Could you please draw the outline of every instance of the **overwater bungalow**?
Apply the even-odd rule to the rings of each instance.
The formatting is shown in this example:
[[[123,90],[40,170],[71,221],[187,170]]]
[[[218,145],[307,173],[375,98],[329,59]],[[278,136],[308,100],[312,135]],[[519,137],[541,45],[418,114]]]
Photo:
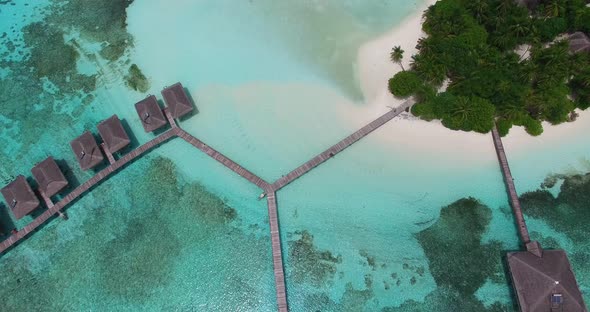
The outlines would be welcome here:
[[[77,159],[82,170],[87,170],[94,167],[103,162],[104,157],[94,137],[91,133],[87,131],[77,138],[70,142],[71,147]]]
[[[569,36],[569,42],[570,52],[575,53],[588,52],[586,53],[590,52],[590,39],[587,35],[582,32],[575,32]]]
[[[178,83],[166,88],[162,91],[162,95],[170,113],[173,118],[179,118],[189,113],[193,110],[193,106],[188,97],[181,83]]]
[[[38,188],[41,193],[49,198],[55,195],[65,188],[69,183],[53,158],[50,156],[35,166],[31,171],[32,174],[38,184]]]
[[[98,126],[98,130],[101,137],[105,144],[105,148],[112,154],[117,152],[130,144],[130,140],[122,124],[117,115],[114,115],[109,118],[101,122]]]
[[[513,285],[517,295],[519,305],[522,312],[560,311],[561,312],[587,312],[584,302],[569,261],[564,250],[541,250],[541,257],[528,251],[508,253],[507,258],[508,265],[511,273]]]
[[[23,175],[19,175],[15,180],[3,188],[1,192],[6,202],[17,220],[29,214],[39,206],[40,202]]]
[[[150,95],[150,96],[140,101],[135,104],[135,108],[140,118],[142,124],[144,128],[145,132],[151,132],[156,130],[162,127],[167,124],[167,120],[164,115],[154,95]]]

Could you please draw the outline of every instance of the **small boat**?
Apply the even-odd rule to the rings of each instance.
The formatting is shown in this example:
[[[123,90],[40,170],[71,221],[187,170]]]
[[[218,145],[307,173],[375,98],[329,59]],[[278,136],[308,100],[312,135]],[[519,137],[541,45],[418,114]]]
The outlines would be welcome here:
[[[264,192],[260,194],[258,198],[258,200],[260,200],[264,198],[264,196],[265,198],[267,194]]]

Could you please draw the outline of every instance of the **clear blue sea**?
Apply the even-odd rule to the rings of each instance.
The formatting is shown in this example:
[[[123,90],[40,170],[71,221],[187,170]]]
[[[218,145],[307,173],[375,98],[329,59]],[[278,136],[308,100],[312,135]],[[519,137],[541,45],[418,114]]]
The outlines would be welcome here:
[[[365,106],[356,71],[358,48],[398,25],[422,6],[422,1],[305,0],[301,1],[252,0],[246,1],[136,0],[126,8],[125,1],[92,2],[47,0],[31,2],[8,0],[0,3],[0,187],[20,174],[30,177],[30,167],[50,155],[59,160],[74,187],[95,174],[79,170],[68,143],[85,130],[96,132],[96,123],[116,113],[132,134],[134,148],[155,136],[144,132],[132,104],[138,101],[180,80],[195,102],[199,113],[179,123],[184,129],[271,183],[362,125],[345,118],[342,112]],[[501,258],[506,251],[520,248],[490,136],[479,139],[489,141],[489,152],[467,162],[434,149],[427,152],[407,146],[385,144],[396,128],[390,123],[277,193],[290,311],[455,311],[462,301],[462,311],[513,311],[513,302]],[[139,159],[68,207],[69,220],[54,219],[0,259],[0,311],[275,311],[276,305],[266,202],[257,200],[261,190],[177,138]],[[558,142],[537,139],[534,148],[511,154],[509,137],[507,147],[517,188],[521,193],[537,190],[548,175],[563,174],[559,179],[590,172],[590,145],[583,130]],[[567,249],[583,293],[590,300],[590,247],[590,239],[574,240],[564,226],[540,215],[526,216],[533,235],[547,246]],[[482,228],[462,226],[460,214],[442,213],[463,206],[453,203],[468,196],[478,200],[489,217],[481,217]],[[568,195],[560,204],[569,218],[585,218],[590,207],[584,192],[587,180],[577,189],[566,183]],[[134,90],[126,83],[130,64],[136,64],[150,83],[146,90]],[[464,255],[438,250],[444,244],[470,247]],[[460,276],[447,277],[458,262],[465,268]],[[20,228],[33,219],[28,217],[14,223]],[[456,154],[470,154],[469,145]],[[441,129],[443,136],[453,136],[454,132]],[[559,184],[549,191],[559,196]]]

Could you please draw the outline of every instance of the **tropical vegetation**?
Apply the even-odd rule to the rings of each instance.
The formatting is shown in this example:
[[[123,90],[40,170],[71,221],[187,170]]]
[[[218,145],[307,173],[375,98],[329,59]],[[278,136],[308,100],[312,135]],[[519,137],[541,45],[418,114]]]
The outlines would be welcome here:
[[[577,31],[590,32],[590,9],[584,0],[539,0],[535,8],[531,9],[517,5],[515,0],[440,0],[425,11],[423,29],[428,36],[419,40],[417,47],[418,53],[412,56],[411,68],[397,73],[389,82],[390,92],[399,97],[414,96],[418,103],[411,109],[413,114],[427,120],[440,119],[445,126],[453,130],[475,131],[484,133],[490,131],[495,121],[502,135],[506,135],[513,125],[523,126],[530,135],[540,135],[543,131],[541,121],[557,124],[572,120],[575,108],[584,109],[590,107],[590,53],[570,54],[566,34]],[[404,51],[395,46],[391,53],[392,62],[401,63]]]

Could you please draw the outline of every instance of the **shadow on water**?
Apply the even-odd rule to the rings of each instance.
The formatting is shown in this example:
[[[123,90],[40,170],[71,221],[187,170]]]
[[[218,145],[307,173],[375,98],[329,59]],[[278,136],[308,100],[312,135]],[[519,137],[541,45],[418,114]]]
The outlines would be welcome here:
[[[192,112],[184,117],[183,116],[183,121],[185,117],[186,118],[191,117],[199,113],[198,107],[197,107],[196,103],[196,99],[194,99],[190,91],[185,87],[183,88],[193,108]]]
[[[139,146],[140,146],[140,143],[129,125],[128,121],[125,119],[121,119],[121,123],[130,140],[130,144],[118,152],[116,153],[119,157],[122,156],[127,153]]]
[[[16,228],[16,226],[11,217],[7,207],[2,203],[0,201],[0,241],[4,240],[9,235],[12,230]]]
[[[58,166],[64,175],[67,181],[68,181],[68,185],[59,193],[62,194],[68,193],[70,192],[81,184],[79,180],[74,173],[74,171],[70,164],[68,163],[63,159],[55,159],[56,162]]]

